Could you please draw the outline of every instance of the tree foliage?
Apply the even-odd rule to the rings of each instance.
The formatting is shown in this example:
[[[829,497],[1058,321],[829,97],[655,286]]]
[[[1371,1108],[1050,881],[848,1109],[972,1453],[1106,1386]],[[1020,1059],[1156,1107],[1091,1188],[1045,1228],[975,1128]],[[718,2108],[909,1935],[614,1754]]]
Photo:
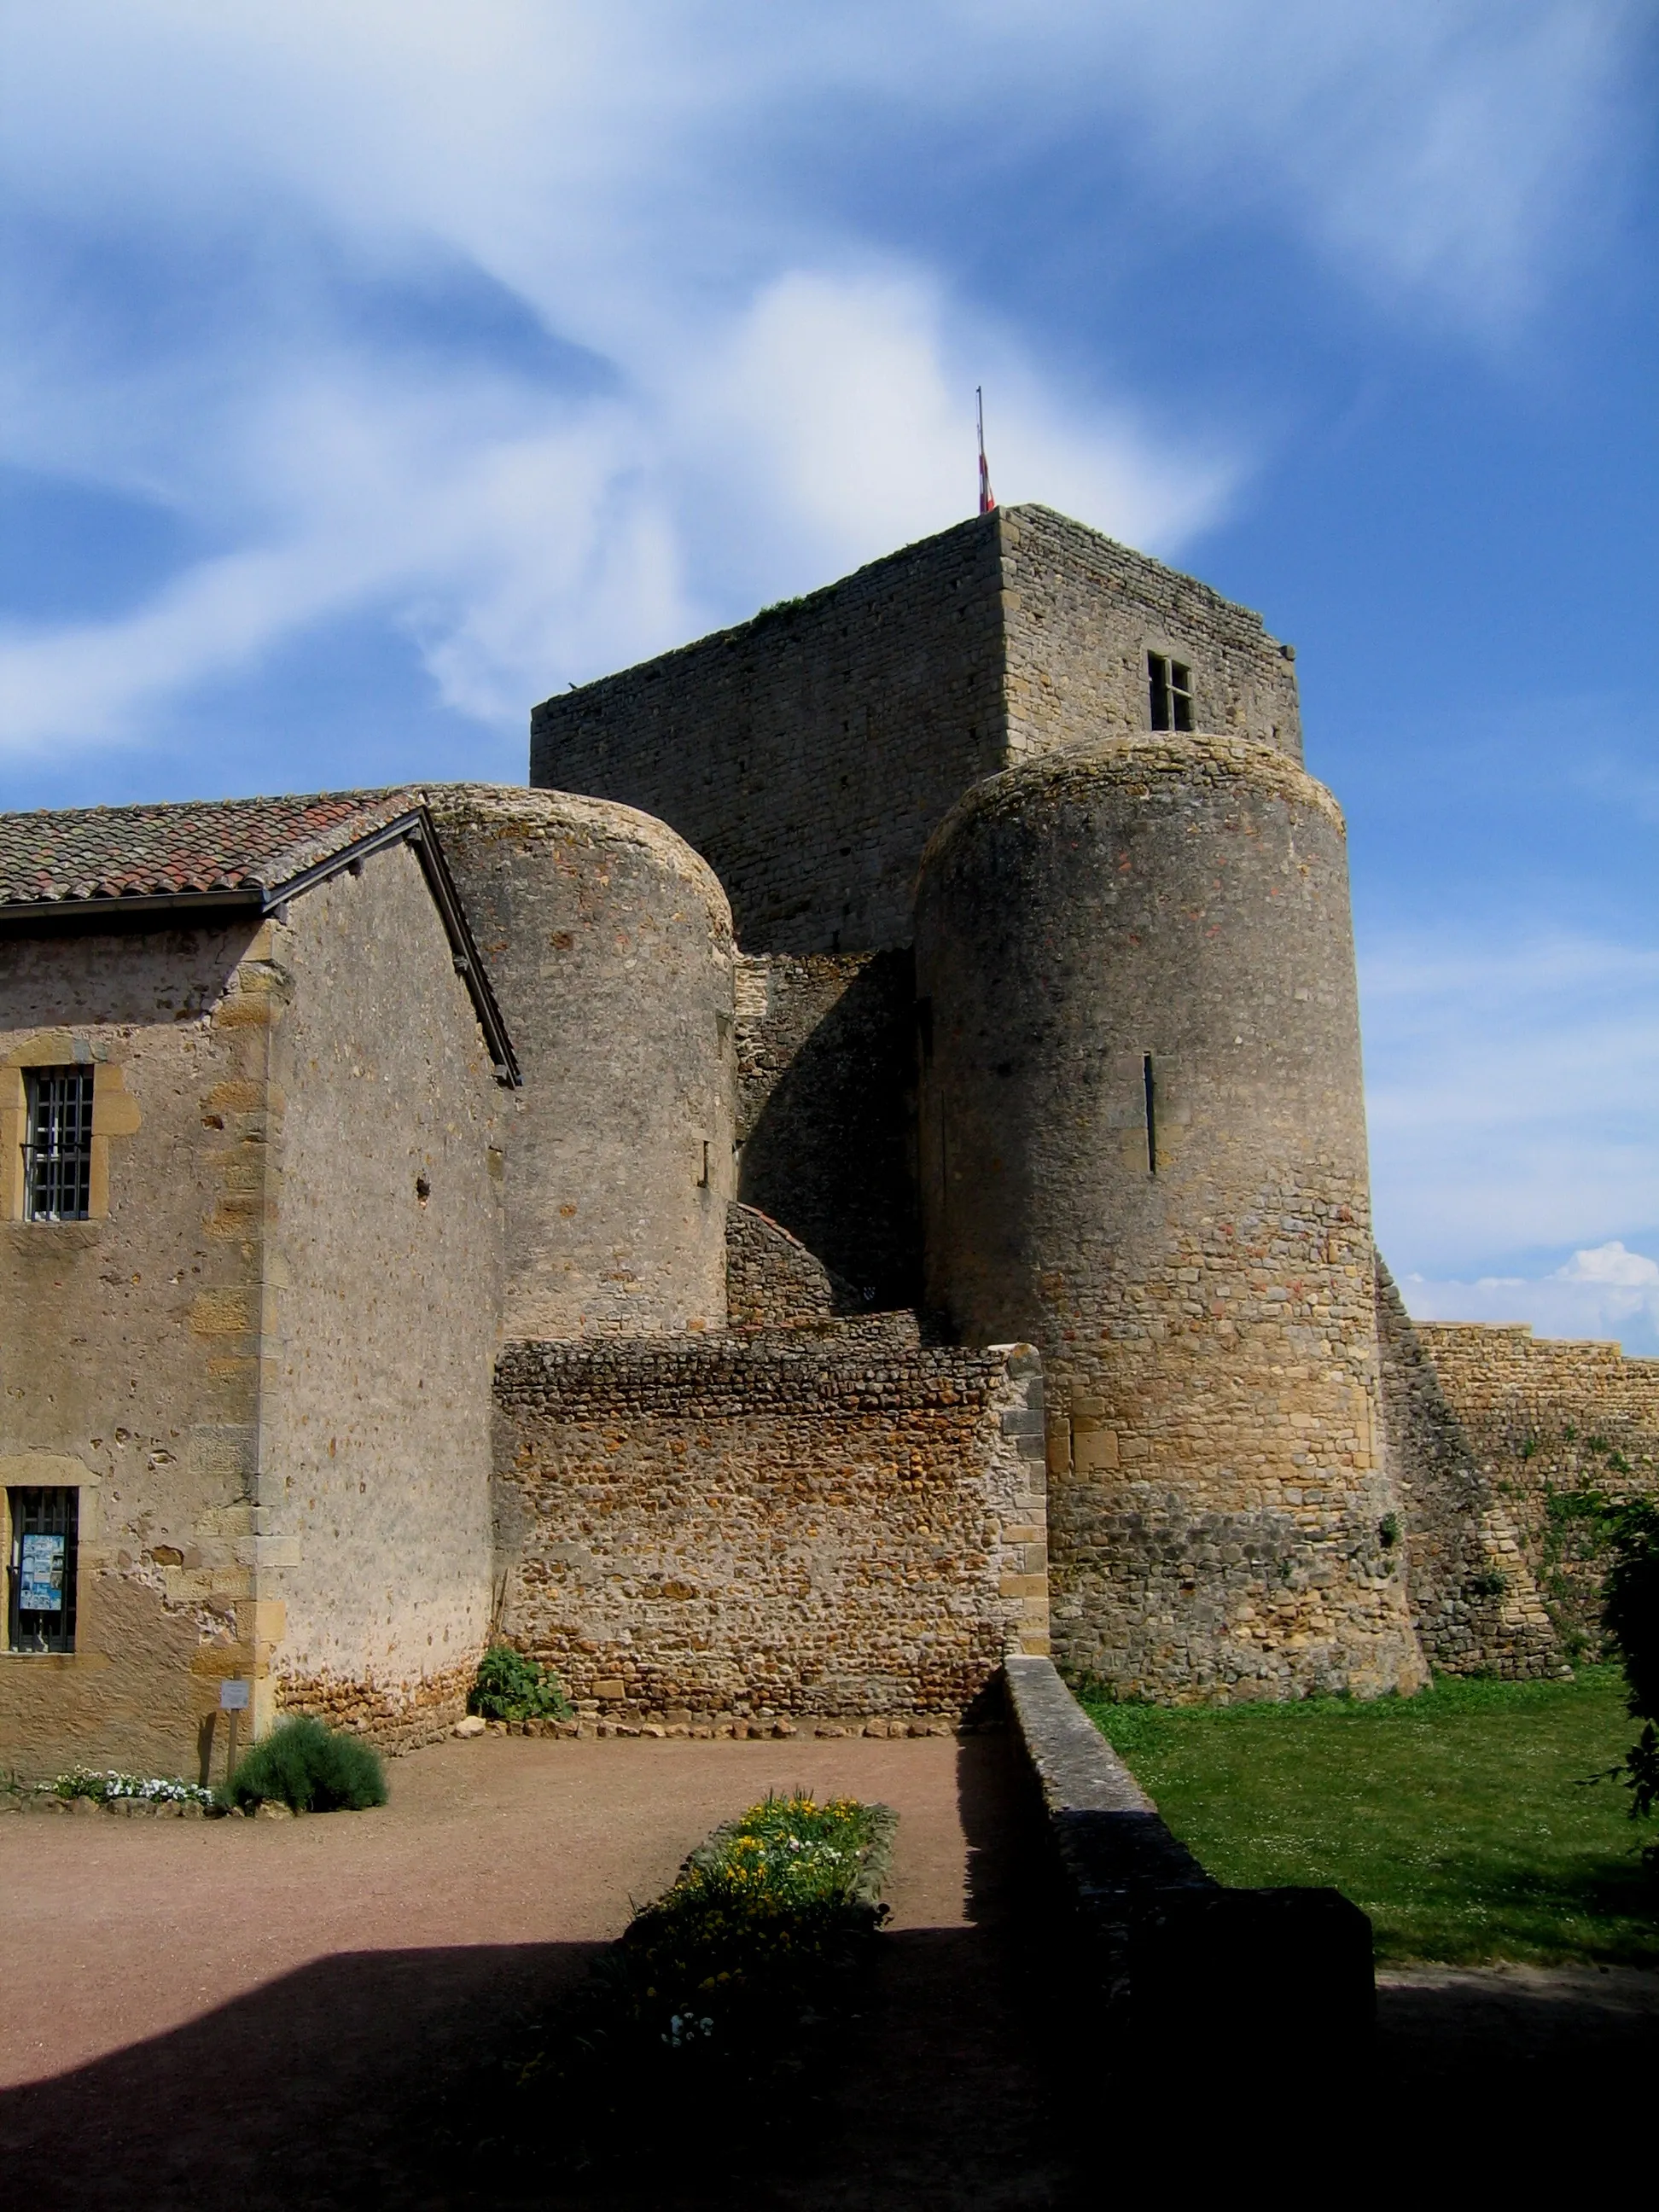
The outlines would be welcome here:
[[[1625,1761],[1625,1779],[1632,1794],[1632,1813],[1634,1819],[1650,1816],[1659,1800],[1659,1504],[1649,1498],[1635,1498],[1603,1507],[1613,1556],[1604,1584],[1602,1623],[1619,1650],[1627,1687],[1629,1712],[1647,1724]]]

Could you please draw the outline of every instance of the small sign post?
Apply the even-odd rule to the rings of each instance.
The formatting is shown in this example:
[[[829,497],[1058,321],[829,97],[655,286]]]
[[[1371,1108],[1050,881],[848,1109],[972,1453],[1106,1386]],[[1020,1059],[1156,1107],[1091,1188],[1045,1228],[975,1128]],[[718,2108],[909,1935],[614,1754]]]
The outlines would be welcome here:
[[[246,1679],[225,1679],[221,1682],[220,1707],[228,1715],[228,1735],[227,1753],[226,1783],[229,1782],[236,1765],[240,1716],[250,1707],[250,1685]]]

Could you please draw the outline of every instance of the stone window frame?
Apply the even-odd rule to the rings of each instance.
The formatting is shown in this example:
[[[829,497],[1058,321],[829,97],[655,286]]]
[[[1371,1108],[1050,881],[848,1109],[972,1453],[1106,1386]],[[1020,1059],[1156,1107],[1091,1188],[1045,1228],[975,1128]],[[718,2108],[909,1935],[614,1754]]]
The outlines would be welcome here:
[[[43,1651],[14,1649],[9,1643],[9,1606],[0,1625],[0,1666],[10,1662],[50,1670],[99,1670],[107,1666],[109,1661],[89,1644],[86,1604],[89,1577],[102,1556],[99,1547],[103,1534],[101,1475],[77,1458],[65,1454],[27,1451],[0,1458],[0,1561],[6,1568],[5,1595],[9,1601],[12,1528],[11,1498],[14,1490],[46,1487],[73,1490],[77,1493],[75,1606],[76,1644],[70,1651]]]
[[[4,1502],[7,1583],[4,1645],[12,1656],[69,1657],[76,1653],[79,1613],[81,1487],[78,1483],[55,1482],[43,1485],[8,1486]],[[67,1503],[62,1515],[66,1547],[66,1566],[60,1635],[67,1640],[53,1645],[22,1644],[15,1639],[21,1630],[21,1565],[12,1556],[21,1546],[15,1523],[16,1500],[32,1493],[38,1498],[48,1495]]]
[[[95,1086],[92,1069],[73,1063],[23,1071],[26,1115],[24,1132],[24,1217],[28,1222],[59,1222],[88,1218],[89,1203],[91,1125]]]
[[[126,1091],[124,1065],[102,1054],[88,1038],[64,1030],[40,1031],[0,1058],[0,1220],[19,1224],[33,1237],[83,1230],[87,1222],[106,1218],[110,1205],[111,1140],[136,1133],[141,1120],[137,1099]],[[84,1218],[66,1221],[28,1218],[25,1158],[28,1135],[28,1073],[38,1069],[73,1066],[92,1074],[94,1091],[88,1208]]]

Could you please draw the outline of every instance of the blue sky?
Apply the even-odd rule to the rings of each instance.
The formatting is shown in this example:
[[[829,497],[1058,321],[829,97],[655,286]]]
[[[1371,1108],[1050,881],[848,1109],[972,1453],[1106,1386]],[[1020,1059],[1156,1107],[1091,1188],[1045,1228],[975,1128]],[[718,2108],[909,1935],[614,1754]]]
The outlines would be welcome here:
[[[0,374],[0,801],[25,807],[462,775],[522,779],[531,702],[831,577],[972,509],[972,388],[982,381],[998,495],[1045,501],[1204,575],[1297,644],[1310,762],[1351,821],[1379,1239],[1417,1312],[1521,1320],[1659,1352],[1659,699],[1654,683],[1656,47],[1651,9],[1613,0],[941,0],[558,4],[558,0],[3,0],[3,331]]]

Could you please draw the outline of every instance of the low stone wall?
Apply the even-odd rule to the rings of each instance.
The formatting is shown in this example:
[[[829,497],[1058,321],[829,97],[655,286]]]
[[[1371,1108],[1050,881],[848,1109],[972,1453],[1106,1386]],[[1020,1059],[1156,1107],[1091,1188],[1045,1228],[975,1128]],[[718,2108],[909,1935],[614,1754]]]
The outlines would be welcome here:
[[[1224,1889],[1170,1830],[1133,1775],[1076,1702],[1048,1658],[1011,1656],[1004,1671],[1009,1717],[1040,1797],[1063,1895],[1079,1939],[1073,1961],[1085,1984],[1079,2012],[1082,2027],[1160,2080],[1169,2063],[1202,2063],[1212,2094],[1279,2077],[1286,2047],[1317,2047],[1326,2063],[1363,2055],[1375,2021],[1371,1936],[1368,1917],[1334,1888]]]
[[[1012,1656],[1006,1663],[1006,1687],[1011,1721],[1042,1800],[1044,1813],[1070,1900],[1109,1945],[1120,1966],[1125,1967],[1132,1903],[1139,1892],[1176,1887],[1215,1888],[1218,1885],[1173,1834],[1120,1757],[1078,1705],[1050,1660],[1038,1656]]]
[[[478,1653],[461,1663],[410,1684],[390,1686],[328,1677],[277,1679],[278,1719],[306,1715],[319,1719],[332,1728],[363,1735],[384,1750],[395,1753],[415,1749],[442,1739],[465,1713],[467,1698],[476,1674]]]
[[[915,1317],[877,1317],[757,1337],[509,1344],[497,1368],[496,1528],[506,1634],[562,1674],[579,1711],[614,1720],[961,1713],[982,1692],[1009,1650],[1047,1650],[1046,1522],[1040,1361],[1026,1346],[971,1351],[902,1341]]]

